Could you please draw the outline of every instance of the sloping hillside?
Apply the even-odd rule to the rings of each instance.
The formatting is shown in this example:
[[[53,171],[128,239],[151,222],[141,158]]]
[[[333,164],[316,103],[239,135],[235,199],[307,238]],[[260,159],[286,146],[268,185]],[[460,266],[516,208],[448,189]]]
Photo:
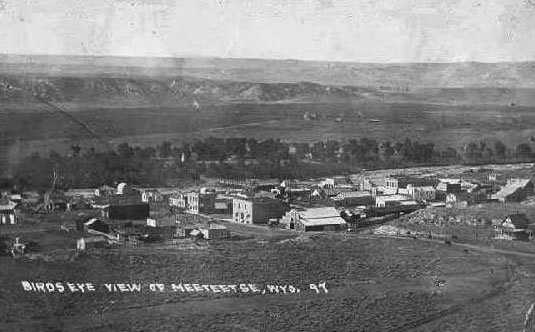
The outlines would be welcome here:
[[[519,88],[535,88],[535,62],[501,63],[483,63],[471,62],[449,63],[388,63],[382,64],[285,60],[203,58],[164,58],[69,56],[40,56],[0,55],[0,73],[19,75],[73,76],[77,77],[84,76],[103,75],[117,77],[167,77],[188,76],[206,79],[264,83],[295,83],[303,81],[326,85],[340,85],[378,87],[382,86],[420,88],[486,88],[493,87],[514,89]]]
[[[194,103],[218,103],[226,101],[274,102],[298,100],[303,101],[323,101],[327,98],[362,98],[364,92],[370,94],[371,90],[353,87],[326,86],[310,83],[259,83],[216,81],[211,80],[180,77],[169,79],[94,77],[5,76],[0,78],[0,99],[3,105],[29,104],[35,97],[49,101],[70,102],[90,108],[94,105],[122,106],[143,105],[190,105]]]

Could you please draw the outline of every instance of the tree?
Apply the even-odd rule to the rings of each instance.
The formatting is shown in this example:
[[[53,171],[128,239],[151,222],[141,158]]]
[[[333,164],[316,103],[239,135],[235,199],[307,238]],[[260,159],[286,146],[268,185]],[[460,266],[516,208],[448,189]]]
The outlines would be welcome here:
[[[497,157],[501,159],[505,159],[506,158],[507,148],[504,143],[500,141],[496,141],[494,145],[494,150]]]
[[[517,156],[523,158],[531,158],[532,156],[532,150],[530,146],[526,143],[522,143],[517,146],[516,151]]]
[[[127,159],[131,158],[134,154],[134,149],[127,143],[122,143],[118,146],[117,151],[122,158]]]
[[[169,141],[165,141],[158,145],[157,148],[158,154],[160,158],[167,158],[171,156],[172,149],[172,145]]]

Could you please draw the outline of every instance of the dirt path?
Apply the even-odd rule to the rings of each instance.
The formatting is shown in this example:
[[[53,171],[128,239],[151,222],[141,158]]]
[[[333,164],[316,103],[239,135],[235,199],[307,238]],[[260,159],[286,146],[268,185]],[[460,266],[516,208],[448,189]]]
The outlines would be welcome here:
[[[454,246],[461,247],[465,249],[470,249],[481,252],[486,253],[494,253],[506,255],[513,255],[519,257],[531,258],[535,258],[535,253],[530,253],[521,251],[509,250],[493,248],[483,245],[469,244],[467,243],[451,242],[451,245]],[[433,243],[446,245],[443,240],[432,239],[424,238],[419,238],[415,239],[410,237],[398,236],[371,235],[370,235],[356,235],[356,237],[368,239],[388,238],[392,238],[405,240],[410,241],[420,241],[429,242]]]

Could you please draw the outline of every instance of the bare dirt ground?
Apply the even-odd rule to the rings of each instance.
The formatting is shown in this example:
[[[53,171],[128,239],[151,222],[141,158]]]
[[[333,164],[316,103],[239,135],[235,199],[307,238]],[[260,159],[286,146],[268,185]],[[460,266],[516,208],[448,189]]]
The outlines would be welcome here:
[[[241,234],[242,240],[199,242],[188,240],[137,246],[126,246],[116,249],[95,249],[81,255],[72,250],[57,250],[64,245],[60,231],[48,230],[37,233],[46,244],[42,246],[41,258],[14,260],[10,257],[0,257],[0,331],[416,331],[522,331],[526,312],[535,298],[535,267],[531,262],[535,256],[529,253],[519,254],[516,250],[498,251],[474,244],[469,247],[419,240],[343,234],[298,234],[283,230],[272,230],[266,235],[258,227],[235,226],[234,232]],[[90,282],[96,283],[137,282],[144,284],[156,282],[167,284],[182,282],[218,284],[254,283],[265,289],[266,284],[295,285],[304,290],[297,294],[232,294],[153,292],[146,290],[136,293],[110,293],[100,289],[93,293],[31,293],[23,291],[20,283],[24,280]],[[306,290],[309,283],[326,282],[328,293],[319,294]],[[444,281],[442,286],[435,285],[437,280]]]

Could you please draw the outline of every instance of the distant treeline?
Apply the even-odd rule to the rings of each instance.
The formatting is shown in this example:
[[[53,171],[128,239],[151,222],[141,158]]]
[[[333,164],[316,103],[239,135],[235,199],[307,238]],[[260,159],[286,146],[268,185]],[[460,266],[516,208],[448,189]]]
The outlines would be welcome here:
[[[352,139],[341,142],[333,140],[313,143],[289,143],[276,139],[258,140],[251,138],[210,138],[191,143],[185,142],[175,147],[169,142],[164,142],[154,147],[135,147],[125,143],[118,146],[115,151],[97,152],[93,149],[83,150],[78,146],[71,146],[71,153],[65,156],[52,151],[47,157],[35,154],[21,160],[12,179],[3,179],[0,185],[5,188],[15,186],[21,189],[35,189],[42,192],[50,189],[55,177],[57,188],[96,187],[105,184],[113,184],[119,181],[140,185],[163,185],[172,180],[186,180],[197,179],[201,175],[217,178],[306,178],[357,172],[363,168],[391,168],[430,165],[465,164],[477,164],[532,161],[535,155],[530,143],[522,143],[512,149],[500,141],[488,142],[472,142],[460,149],[448,148],[439,150],[431,143],[424,143],[408,139],[401,142],[378,142],[370,138]]]

